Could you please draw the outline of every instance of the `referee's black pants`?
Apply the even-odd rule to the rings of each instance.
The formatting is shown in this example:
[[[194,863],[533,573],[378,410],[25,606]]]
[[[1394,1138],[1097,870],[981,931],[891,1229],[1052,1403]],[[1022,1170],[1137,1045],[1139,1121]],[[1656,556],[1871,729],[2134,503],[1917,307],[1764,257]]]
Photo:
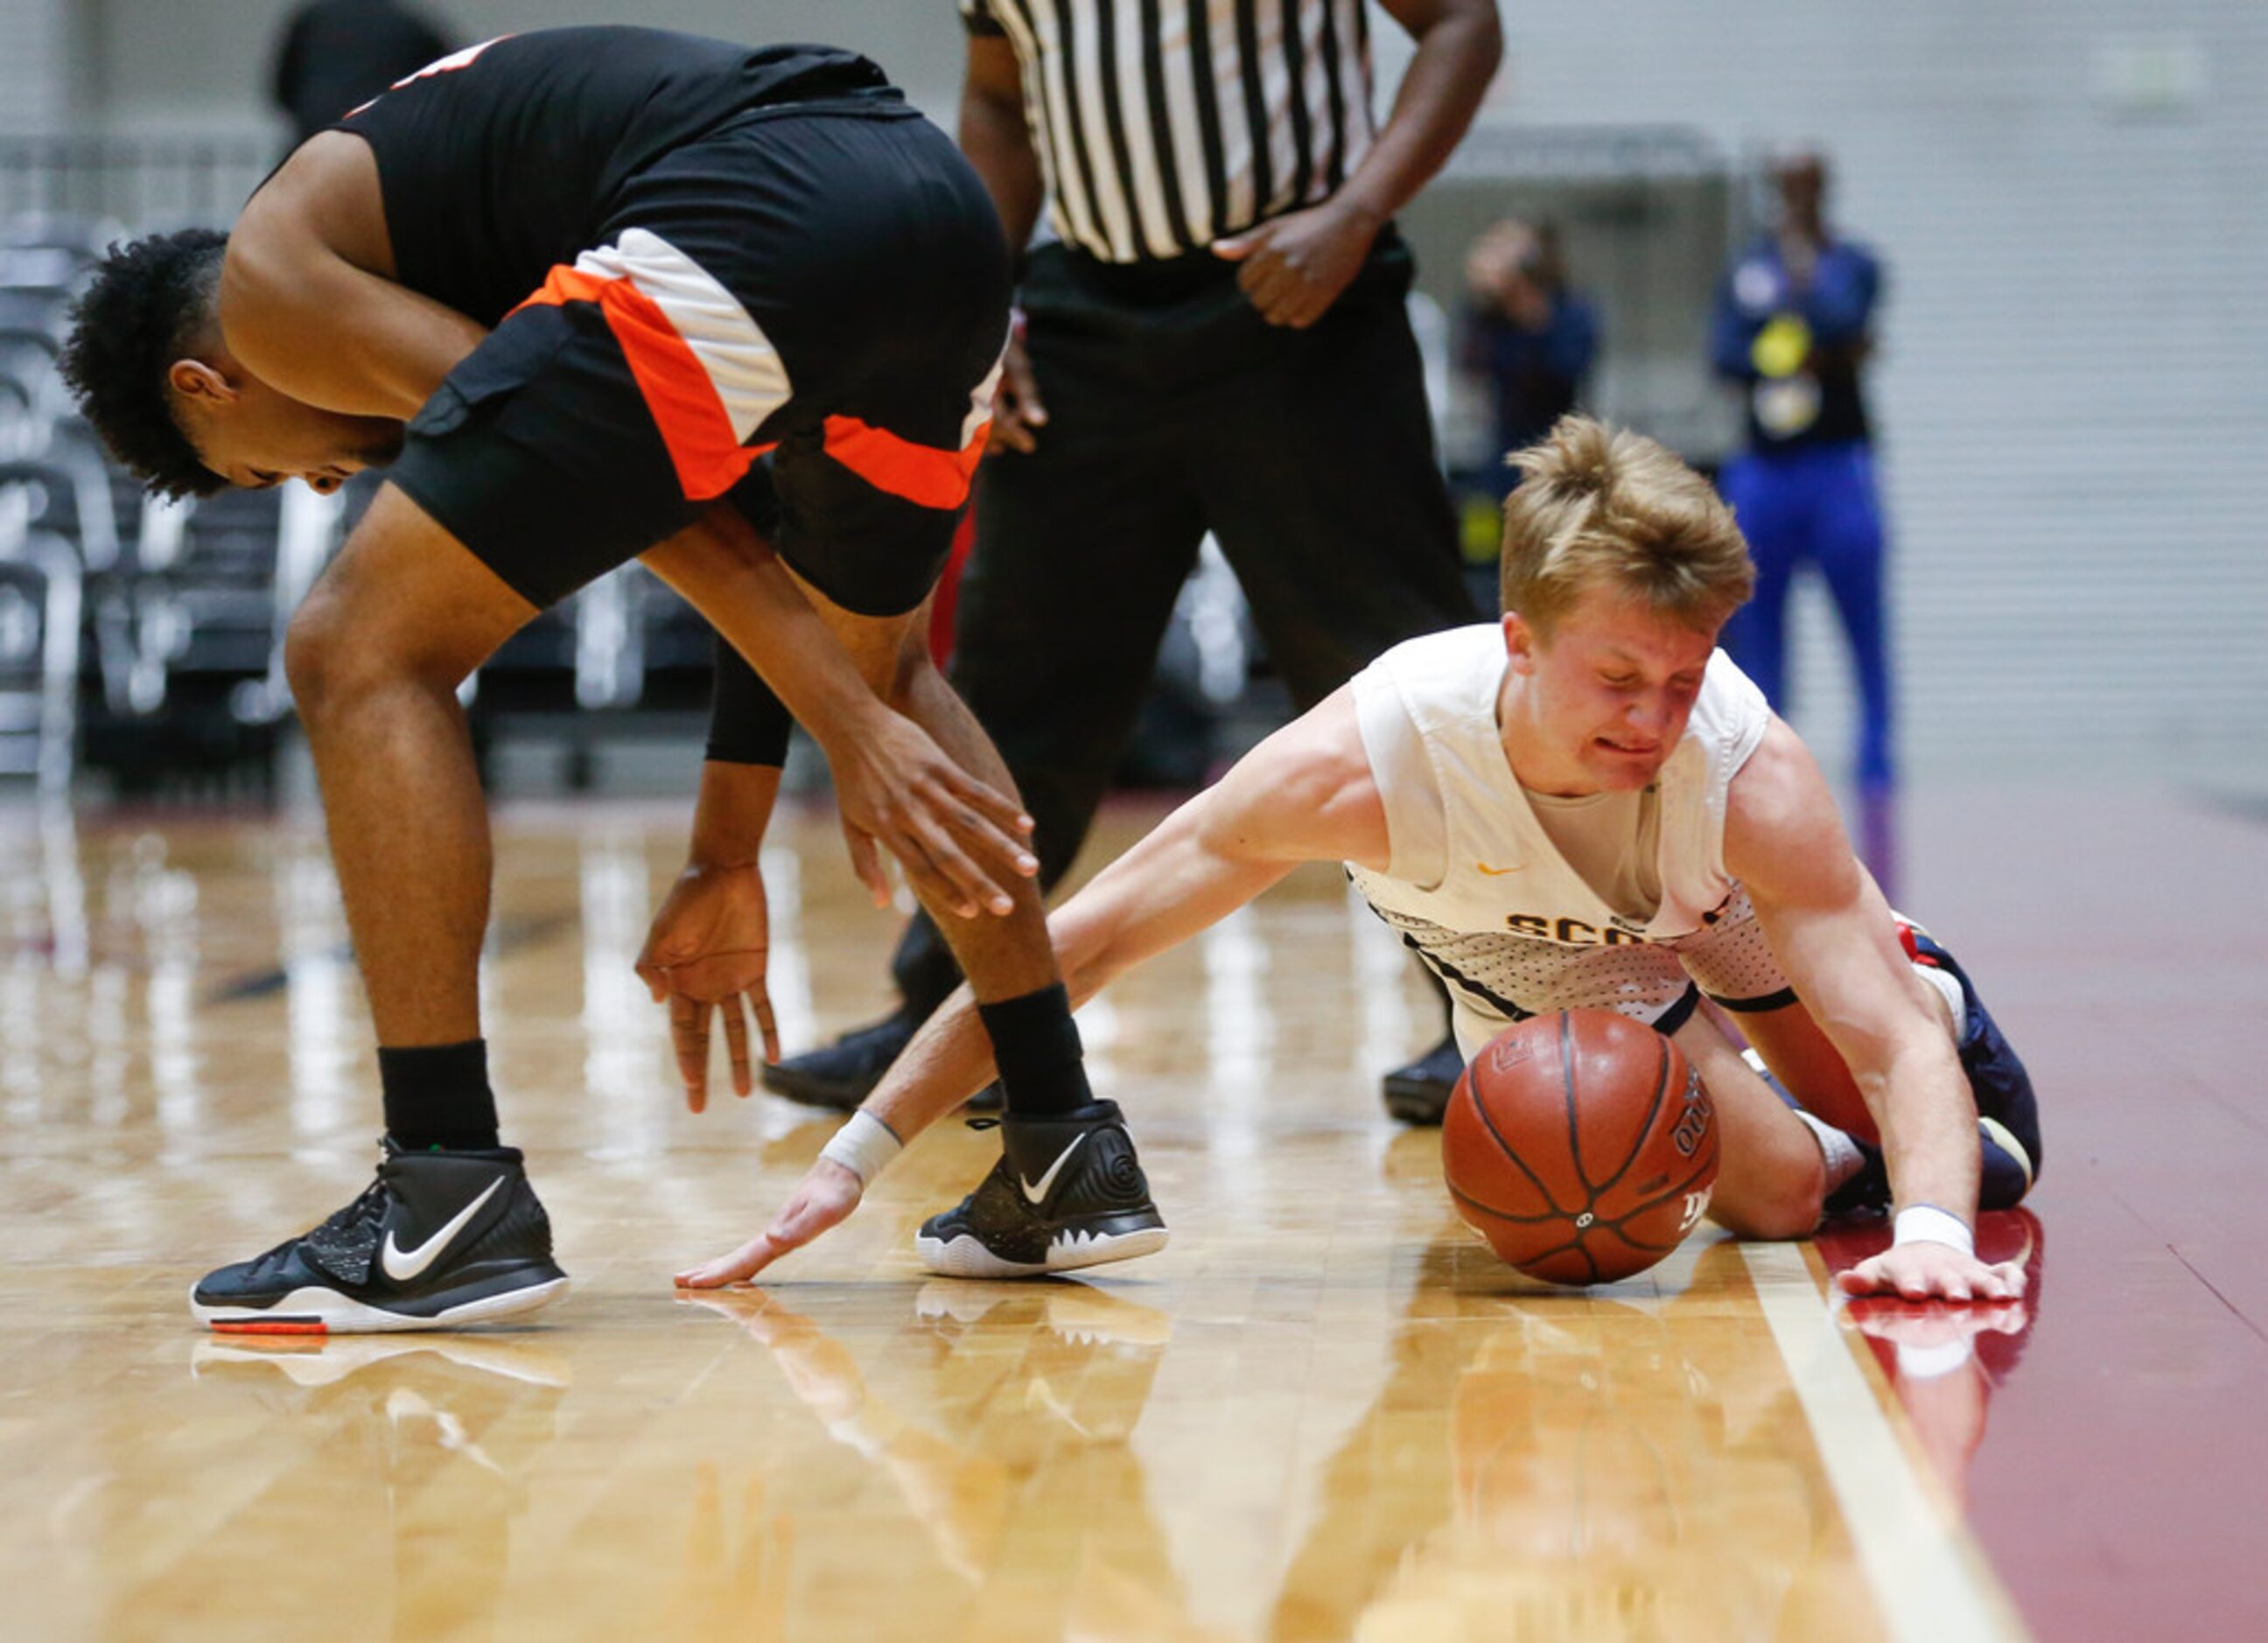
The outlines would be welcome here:
[[[1021,291],[1027,350],[1048,416],[1035,452],[988,457],[978,473],[975,546],[961,592],[952,681],[998,748],[1034,819],[1042,888],[1051,888],[1069,868],[1131,735],[1179,591],[1210,529],[1235,571],[1271,659],[1303,711],[1399,640],[1476,619],[1462,575],[1454,517],[1436,460],[1419,357],[1404,306],[1412,272],[1408,251],[1388,228],[1364,269],[1321,321],[1305,331],[1268,326],[1238,290],[1235,265],[1202,253],[1166,264],[1115,267],[1055,245],[1033,254]],[[960,983],[954,959],[924,915],[902,940],[892,969],[909,1006],[924,1017]]]

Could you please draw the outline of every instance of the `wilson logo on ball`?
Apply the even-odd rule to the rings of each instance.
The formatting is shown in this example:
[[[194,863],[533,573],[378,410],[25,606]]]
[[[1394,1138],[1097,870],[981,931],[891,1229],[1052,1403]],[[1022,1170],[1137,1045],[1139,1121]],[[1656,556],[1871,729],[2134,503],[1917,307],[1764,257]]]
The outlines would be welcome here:
[[[1671,1137],[1673,1146],[1681,1156],[1690,1158],[1695,1156],[1707,1133],[1712,1116],[1712,1109],[1697,1072],[1690,1072],[1684,1094],[1685,1109]]]

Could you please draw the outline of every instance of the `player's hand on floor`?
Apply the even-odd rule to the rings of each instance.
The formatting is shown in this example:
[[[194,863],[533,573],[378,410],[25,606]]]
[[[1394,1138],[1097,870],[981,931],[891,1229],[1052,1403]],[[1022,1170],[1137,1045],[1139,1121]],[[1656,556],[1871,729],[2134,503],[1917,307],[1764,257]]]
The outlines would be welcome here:
[[[706,1105],[711,1023],[721,1013],[736,1094],[746,1098],[754,1087],[747,1015],[755,1015],[766,1062],[777,1061],[780,1051],[775,1020],[765,982],[769,942],[767,903],[758,866],[750,863],[722,867],[691,866],[681,874],[653,920],[635,969],[656,1001],[668,1006],[674,1047],[689,1109],[699,1114]]]
[[[995,397],[992,421],[987,444],[987,455],[1006,451],[1027,453],[1036,448],[1035,430],[1045,425],[1049,416],[1020,335],[1020,323],[1008,342],[1002,363],[1002,376]]]
[[[1321,319],[1360,270],[1375,240],[1378,224],[1335,196],[1319,205],[1276,217],[1243,233],[1215,241],[1214,254],[1241,263],[1237,282],[1255,308],[1270,324],[1304,329]]]
[[[972,918],[985,911],[1004,916],[1014,909],[1011,890],[1017,880],[1036,875],[1039,863],[1027,846],[1033,820],[1014,802],[961,768],[911,718],[881,708],[845,747],[828,749],[853,869],[880,907],[889,904],[889,887],[876,847],[895,855],[924,903]]]
[[[802,1246],[846,1219],[859,1204],[864,1189],[856,1174],[830,1160],[818,1160],[766,1230],[732,1253],[675,1275],[674,1284],[688,1288],[714,1288],[747,1280],[790,1251]]]
[[[1988,1264],[1949,1243],[1915,1241],[1889,1249],[1838,1274],[1837,1285],[1847,1296],[1895,1296],[1907,1300],[2003,1301],[2021,1298],[2027,1280],[2019,1263]]]

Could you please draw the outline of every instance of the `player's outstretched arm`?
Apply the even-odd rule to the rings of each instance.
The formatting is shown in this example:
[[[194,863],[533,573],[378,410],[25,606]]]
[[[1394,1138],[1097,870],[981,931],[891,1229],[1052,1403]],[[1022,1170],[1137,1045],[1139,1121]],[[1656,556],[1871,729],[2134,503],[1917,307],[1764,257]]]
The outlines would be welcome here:
[[[1851,1293],[1896,1293],[1911,1299],[2002,1300],[2021,1293],[2021,1270],[1978,1263],[1966,1241],[1975,1219],[1980,1161],[1974,1104],[1949,1040],[1896,941],[1890,909],[1854,855],[1817,763],[1792,731],[1776,718],[1757,750],[1732,783],[1723,848],[1727,869],[1746,885],[1768,940],[1794,990],[1844,1059],[1881,1134],[1895,1199],[1902,1212],[1926,1207],[1939,1212],[1905,1221],[1896,1246],[1843,1275]]]
[[[1150,957],[1180,944],[1258,896],[1303,861],[1349,861],[1383,868],[1390,854],[1385,816],[1360,741],[1351,689],[1344,689],[1252,751],[1213,787],[1182,806],[1050,917],[1049,930],[1065,984],[1076,1005]],[[964,985],[929,1020],[859,1109],[905,1143],[965,1101],[993,1076],[992,1053],[969,989]],[[865,1184],[850,1169],[822,1157],[764,1232],[726,1256],[677,1275],[680,1285],[709,1288],[745,1279],[849,1216]]]

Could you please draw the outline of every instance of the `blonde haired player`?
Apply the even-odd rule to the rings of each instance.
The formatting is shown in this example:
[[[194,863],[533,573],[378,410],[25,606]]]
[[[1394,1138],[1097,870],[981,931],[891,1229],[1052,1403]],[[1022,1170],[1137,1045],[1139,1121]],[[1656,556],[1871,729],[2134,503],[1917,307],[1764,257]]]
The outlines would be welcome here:
[[[2029,1079],[1956,964],[1930,938],[1896,917],[1852,851],[1819,769],[1801,742],[1715,645],[1719,628],[1749,593],[1754,574],[1733,517],[1702,478],[1652,440],[1573,416],[1517,459],[1524,480],[1506,505],[1502,623],[1454,630],[1401,645],[1178,810],[1053,916],[1051,931],[1075,999],[1250,902],[1303,861],[1344,861],[1359,889],[1448,983],[1466,1054],[1524,1015],[1584,1005],[1614,1007],[1674,1036],[1707,1082],[1723,1124],[1723,1164],[1711,1213],[1738,1236],[1806,1236],[1830,1203],[1896,1204],[1894,1245],[1842,1277],[1846,1290],[1957,1300],[2010,1299],[2021,1292],[2021,1269],[1977,1260],[1971,1231],[1977,1209],[2021,1199],[2037,1166],[2038,1127]],[[745,1278],[848,1215],[877,1168],[990,1077],[985,1037],[965,994],[932,1020],[761,1236],[679,1279],[703,1287]],[[1048,1251],[1010,1266],[959,1230],[983,1211],[983,1189],[954,1218],[924,1226],[920,1253],[932,1270],[977,1277],[1049,1271]],[[1012,1192],[1073,1160],[1009,1118]],[[1703,991],[1737,1013],[1752,1047],[1801,1107],[1782,1101],[1697,1005]]]

